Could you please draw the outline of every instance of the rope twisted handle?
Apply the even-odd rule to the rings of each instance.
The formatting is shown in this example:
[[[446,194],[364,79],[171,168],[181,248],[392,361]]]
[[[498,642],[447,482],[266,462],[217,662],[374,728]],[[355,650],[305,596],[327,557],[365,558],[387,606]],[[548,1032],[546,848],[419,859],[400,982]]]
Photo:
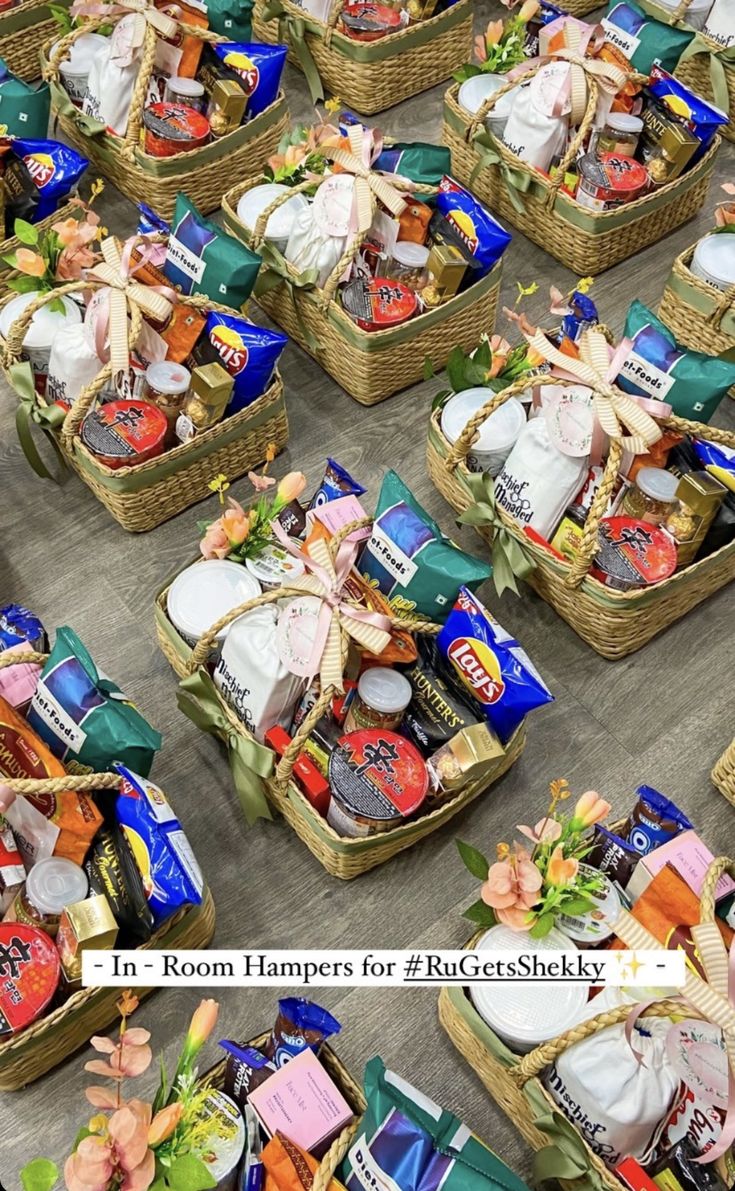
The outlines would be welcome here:
[[[719,331],[723,317],[732,309],[735,308],[735,284],[724,291],[721,298],[707,316],[705,321]]]
[[[49,795],[71,790],[78,792],[93,792],[97,790],[121,790],[125,780],[121,775],[110,773],[92,773],[83,775],[69,775],[61,777],[38,779],[23,778],[9,779],[1,779],[2,785],[8,787],[19,795]]]
[[[509,1069],[509,1074],[516,1084],[521,1088],[531,1079],[537,1076],[569,1048],[603,1030],[626,1021],[630,1014],[633,1005],[623,1005],[606,1011],[571,1028],[552,1040],[541,1044],[520,1059],[518,1063]],[[682,1002],[670,999],[657,1002],[647,1007],[641,1016],[665,1017],[682,1012]],[[699,1017],[696,1011],[687,1007],[687,1016]]]
[[[341,1163],[346,1156],[359,1127],[359,1120],[355,1120],[340,1133],[322,1159],[313,1180],[312,1191],[329,1191],[330,1185]]]
[[[569,385],[569,381],[536,372],[531,372],[521,377],[499,392],[492,392],[487,401],[472,416],[455,442],[446,455],[445,464],[447,470],[453,472],[461,461],[465,460],[471,446],[477,439],[481,426],[489,416],[513,397],[519,395],[537,383],[548,383],[559,386]]]
[[[257,251],[264,241],[268,222],[271,216],[295,194],[305,192],[313,186],[313,182],[305,181],[293,187],[289,187],[287,191],[275,196],[258,217],[252,234],[251,243],[252,250]],[[249,189],[249,184],[245,183],[237,199]]]
[[[735,878],[735,861],[726,856],[719,856],[710,863],[704,878],[700,896],[700,923],[715,923],[715,897],[716,887],[721,877],[726,873]]]
[[[48,654],[28,650],[19,652],[11,653],[7,651],[0,653],[0,669],[4,669],[13,665],[26,663],[43,665],[48,659]]]

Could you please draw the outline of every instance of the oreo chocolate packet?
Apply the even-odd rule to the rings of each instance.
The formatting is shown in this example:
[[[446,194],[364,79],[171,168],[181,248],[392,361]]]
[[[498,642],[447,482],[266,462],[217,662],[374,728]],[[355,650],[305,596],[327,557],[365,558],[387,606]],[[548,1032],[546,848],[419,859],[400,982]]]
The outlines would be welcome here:
[[[636,791],[637,800],[624,826],[622,834],[629,845],[642,855],[649,853],[683,831],[694,828],[692,822],[676,805],[655,789],[646,785],[640,785]]]

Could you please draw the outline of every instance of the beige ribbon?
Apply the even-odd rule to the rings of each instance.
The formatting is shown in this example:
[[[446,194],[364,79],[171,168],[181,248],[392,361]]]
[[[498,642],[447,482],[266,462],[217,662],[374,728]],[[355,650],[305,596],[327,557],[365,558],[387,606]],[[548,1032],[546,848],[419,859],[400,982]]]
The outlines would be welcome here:
[[[142,43],[145,24],[150,24],[161,37],[167,40],[175,39],[179,32],[179,25],[178,21],[155,7],[146,0],[116,0],[116,6],[136,14],[138,28],[136,32],[140,38],[138,45]]]
[[[88,271],[88,276],[104,283],[108,288],[110,358],[113,375],[129,368],[128,311],[130,306],[136,306],[156,323],[167,322],[172,312],[172,303],[166,296],[135,281],[124,267],[119,244],[112,236],[101,242],[102,261]]]
[[[651,445],[662,437],[662,432],[655,420],[630,397],[610,382],[611,367],[607,343],[603,334],[598,328],[590,328],[582,334],[578,343],[580,358],[569,357],[557,349],[538,328],[532,336],[527,336],[529,344],[541,357],[553,365],[557,371],[568,375],[572,381],[579,380],[593,390],[593,408],[600,427],[609,438],[620,441],[623,450],[635,454],[647,454]],[[615,376],[619,370],[619,362],[614,363],[612,370]],[[623,434],[623,425],[632,433]]]
[[[326,147],[322,150],[327,158],[355,177],[355,191],[359,233],[363,233],[369,229],[373,219],[371,192],[395,217],[399,217],[406,208],[407,204],[405,199],[393,185],[382,175],[374,171],[365,163],[363,155],[363,129],[361,125],[350,126],[348,134],[351,151],[338,148]]]

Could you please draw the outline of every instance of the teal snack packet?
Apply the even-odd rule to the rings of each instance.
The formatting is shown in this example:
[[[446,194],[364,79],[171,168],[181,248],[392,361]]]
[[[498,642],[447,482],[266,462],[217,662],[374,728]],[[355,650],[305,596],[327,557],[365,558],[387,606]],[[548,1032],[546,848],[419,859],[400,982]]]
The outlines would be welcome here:
[[[250,297],[262,262],[260,257],[235,238],[230,236],[210,220],[206,219],[186,195],[178,193],[163,270],[167,278],[185,295],[202,294],[221,304],[240,310]]]
[[[629,307],[624,330],[624,337],[632,340],[632,347],[616,380],[617,385],[629,394],[654,398],[669,403],[675,415],[707,424],[730,387],[735,383],[735,363],[683,347],[664,324],[637,299]]]
[[[373,169],[407,178],[414,183],[438,186],[444,175],[451,173],[451,157],[450,150],[443,146],[420,142],[396,142],[383,149],[373,164]]]
[[[44,139],[48,132],[50,113],[50,92],[48,84],[44,83],[37,87],[26,83],[12,74],[9,70],[4,60],[0,57],[0,124],[7,127],[7,135],[35,139]]]
[[[631,0],[622,3],[611,3],[607,13],[602,22],[606,41],[618,47],[629,60],[636,71],[649,75],[656,61],[667,71],[674,72],[682,54],[694,37],[694,32],[676,28],[650,17]]]
[[[492,575],[491,567],[451,543],[393,470],[384,475],[370,538],[366,543],[359,561],[359,569],[368,582],[387,596],[397,614],[425,616],[443,623],[464,585],[473,590]]]
[[[382,1059],[375,1057],[367,1064],[364,1077],[364,1091],[367,1107],[351,1147],[338,1174],[347,1191],[363,1191],[367,1188],[400,1188],[404,1191],[501,1191],[528,1191],[526,1184],[487,1147],[453,1114],[443,1109],[400,1077],[386,1069]]]
[[[206,7],[210,30],[233,41],[250,42],[252,34],[252,12],[255,0],[207,0]]]
[[[57,630],[55,643],[42,672],[26,718],[29,724],[62,762],[75,762],[97,772],[109,771],[118,760],[147,777],[155,754],[161,747],[162,739],[116,685],[100,671],[82,642],[70,628],[62,627]]]

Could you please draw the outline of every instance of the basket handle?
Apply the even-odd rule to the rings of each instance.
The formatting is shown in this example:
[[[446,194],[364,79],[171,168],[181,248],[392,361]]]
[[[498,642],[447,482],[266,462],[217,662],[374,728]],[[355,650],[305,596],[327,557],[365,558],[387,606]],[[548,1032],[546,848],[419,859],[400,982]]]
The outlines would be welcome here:
[[[69,790],[77,792],[93,792],[99,790],[121,790],[125,781],[122,775],[111,773],[91,773],[80,775],[71,775],[42,779],[28,778],[0,779],[0,784],[11,789],[15,794],[23,796],[59,794]]]
[[[333,1179],[341,1163],[346,1156],[359,1127],[360,1121],[356,1119],[340,1133],[322,1159],[313,1180],[312,1191],[329,1191]]]
[[[705,321],[719,331],[723,318],[731,308],[735,307],[735,284],[723,292],[721,298],[707,316]]]
[[[719,856],[710,863],[704,878],[700,895],[700,924],[715,924],[715,897],[716,887],[721,877],[725,874],[735,877],[735,860],[725,856]]]
[[[45,653],[29,650],[26,651],[16,652],[3,651],[0,655],[0,669],[4,669],[17,664],[36,664],[43,665],[48,659],[50,655]]]
[[[263,243],[268,222],[271,216],[295,194],[305,192],[313,186],[313,182],[305,181],[293,187],[289,187],[286,192],[276,195],[258,217],[252,234],[251,243],[252,248],[256,253]],[[246,183],[242,191],[243,195],[248,188]]]

